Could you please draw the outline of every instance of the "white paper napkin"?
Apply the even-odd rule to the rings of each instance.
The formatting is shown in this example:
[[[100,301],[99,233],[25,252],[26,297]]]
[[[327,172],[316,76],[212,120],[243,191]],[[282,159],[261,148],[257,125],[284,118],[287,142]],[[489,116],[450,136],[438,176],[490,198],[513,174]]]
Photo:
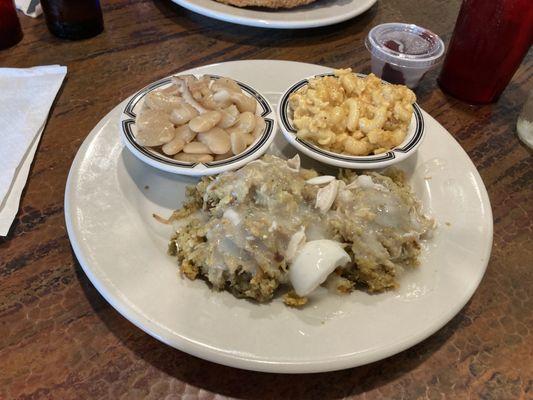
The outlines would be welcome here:
[[[7,68],[0,68],[0,236],[6,235],[18,210],[20,197],[26,182],[30,167],[51,106],[63,81],[67,71],[66,66],[52,65],[25,69]]]
[[[24,13],[24,14],[34,18],[42,14],[42,9],[39,0],[15,0],[16,7]]]

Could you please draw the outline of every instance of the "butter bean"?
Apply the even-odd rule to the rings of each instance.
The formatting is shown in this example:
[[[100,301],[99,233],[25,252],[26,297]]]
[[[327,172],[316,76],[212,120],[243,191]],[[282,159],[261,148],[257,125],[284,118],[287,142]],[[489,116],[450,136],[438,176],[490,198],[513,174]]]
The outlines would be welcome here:
[[[172,155],[176,154],[182,150],[185,145],[185,141],[179,137],[175,137],[174,139],[167,143],[162,146],[162,151],[167,155]]]
[[[208,111],[194,118],[189,122],[189,126],[192,131],[197,132],[205,132],[211,129],[217,125],[220,121],[223,115],[218,111]]]
[[[198,141],[204,144],[209,148],[209,152],[216,154],[223,154],[228,152],[231,147],[230,138],[226,132],[220,128],[216,127],[206,132],[199,133],[197,136]]]
[[[195,154],[201,154],[210,153],[210,151],[209,147],[202,143],[200,142],[195,141],[188,143],[183,147],[183,151],[184,153]]]
[[[174,158],[175,159],[179,161],[195,163],[193,162],[209,162],[213,161],[213,156],[209,154],[190,154],[181,152],[175,155]]]

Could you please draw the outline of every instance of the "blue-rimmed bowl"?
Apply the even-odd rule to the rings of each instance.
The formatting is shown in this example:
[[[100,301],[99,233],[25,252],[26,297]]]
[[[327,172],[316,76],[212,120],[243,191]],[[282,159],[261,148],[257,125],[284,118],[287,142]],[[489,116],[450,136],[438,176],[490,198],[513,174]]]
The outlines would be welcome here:
[[[298,150],[310,157],[323,163],[339,167],[354,169],[375,169],[387,167],[403,160],[414,154],[424,137],[424,119],[420,108],[416,103],[413,105],[414,111],[405,140],[398,146],[385,153],[375,155],[361,156],[356,156],[338,153],[327,150],[309,141],[300,139],[296,135],[298,130],[293,126],[292,115],[292,111],[289,104],[289,98],[291,94],[303,88],[308,84],[310,79],[327,76],[336,76],[332,73],[327,73],[313,76],[303,79],[294,84],[286,91],[282,95],[277,110],[278,119],[281,131],[287,140]],[[357,74],[362,77],[365,75]]]
[[[145,96],[152,91],[164,88],[171,84],[171,75],[153,83],[145,87],[133,95],[126,104],[120,118],[120,129],[123,142],[130,151],[139,159],[149,165],[158,169],[172,173],[184,175],[197,176],[212,175],[236,169],[259,157],[264,154],[274,138],[277,131],[277,125],[272,106],[263,95],[248,85],[241,82],[236,81],[244,93],[256,99],[258,106],[255,113],[265,119],[265,128],[263,132],[246,150],[239,154],[224,160],[201,163],[189,163],[176,160],[152,149],[141,145],[136,141],[136,127],[135,120],[138,112],[142,106]],[[220,79],[219,75],[206,75],[211,79]]]

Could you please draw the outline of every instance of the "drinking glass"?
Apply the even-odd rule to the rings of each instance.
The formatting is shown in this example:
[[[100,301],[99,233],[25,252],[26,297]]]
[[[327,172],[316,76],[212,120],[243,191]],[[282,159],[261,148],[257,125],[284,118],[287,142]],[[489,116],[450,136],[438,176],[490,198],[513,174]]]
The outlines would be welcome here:
[[[13,0],[0,0],[0,50],[6,48],[10,47],[20,42],[23,36],[16,10]]]
[[[533,90],[529,91],[529,96],[526,102],[523,106],[522,110],[518,118],[516,127],[519,138],[530,148],[533,149]]]
[[[463,0],[457,21],[440,76],[438,80],[442,90],[451,95],[472,104],[487,104],[497,100],[511,79],[531,45],[533,37],[533,0]]]

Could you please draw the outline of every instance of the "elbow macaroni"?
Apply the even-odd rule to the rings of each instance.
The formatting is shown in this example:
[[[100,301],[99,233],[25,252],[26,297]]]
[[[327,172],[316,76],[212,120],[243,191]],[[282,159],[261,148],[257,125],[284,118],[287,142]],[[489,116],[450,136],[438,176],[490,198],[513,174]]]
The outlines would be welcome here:
[[[308,85],[290,96],[290,106],[293,112],[293,122],[299,138],[311,141],[328,150],[340,153],[359,156],[385,152],[401,144],[405,138],[413,112],[413,104],[416,100],[415,94],[404,85],[384,85],[381,80],[373,74],[361,78],[347,69],[335,70],[335,76],[327,76],[310,80]]]

